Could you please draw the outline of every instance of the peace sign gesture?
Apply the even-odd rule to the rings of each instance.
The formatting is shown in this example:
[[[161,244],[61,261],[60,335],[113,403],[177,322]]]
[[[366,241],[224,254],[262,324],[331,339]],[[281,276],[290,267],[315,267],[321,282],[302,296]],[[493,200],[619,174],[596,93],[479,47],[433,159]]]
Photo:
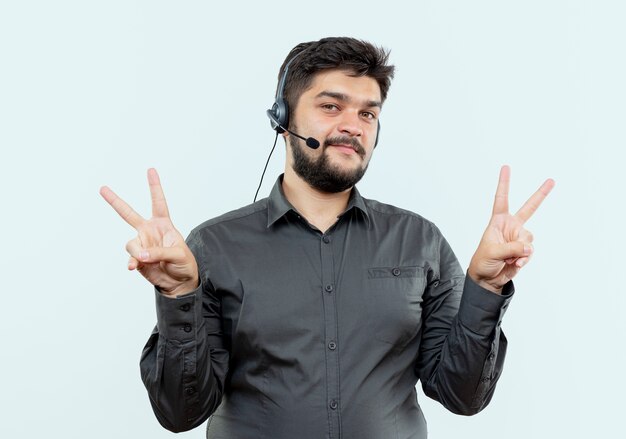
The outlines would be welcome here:
[[[488,226],[483,235],[477,250],[473,256],[468,269],[468,275],[476,282],[487,289],[499,293],[504,285],[513,278],[528,261],[533,251],[532,243],[533,237],[531,233],[523,227],[527,220],[532,216],[555,185],[554,180],[548,179],[542,185],[514,215],[509,214],[508,196],[510,177],[510,170],[509,166],[503,166],[501,170],[493,208],[492,216]]]
[[[103,197],[124,220],[137,231],[138,236],[126,244],[126,249],[130,255],[128,266],[129,270],[137,269],[148,281],[159,288],[163,294],[173,297],[190,292],[198,286],[198,271],[196,261],[193,255],[181,234],[176,230],[171,221],[164,194],[160,182],[158,173],[152,168],[147,171],[152,201],[152,218],[148,220],[143,218],[109,188],[105,185],[100,189],[100,193]]]

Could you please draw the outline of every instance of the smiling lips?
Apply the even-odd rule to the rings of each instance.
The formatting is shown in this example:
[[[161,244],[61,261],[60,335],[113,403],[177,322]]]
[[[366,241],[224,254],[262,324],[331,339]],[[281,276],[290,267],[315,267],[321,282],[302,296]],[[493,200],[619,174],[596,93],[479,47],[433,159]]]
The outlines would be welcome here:
[[[356,154],[357,152],[355,148],[351,145],[347,144],[331,144],[333,145],[328,145],[334,147],[347,154]]]
[[[324,148],[328,147],[332,147],[336,149],[344,154],[349,155],[356,154],[362,158],[365,156],[366,152],[365,150],[356,138],[352,138],[347,136],[336,136],[327,138],[324,142]]]

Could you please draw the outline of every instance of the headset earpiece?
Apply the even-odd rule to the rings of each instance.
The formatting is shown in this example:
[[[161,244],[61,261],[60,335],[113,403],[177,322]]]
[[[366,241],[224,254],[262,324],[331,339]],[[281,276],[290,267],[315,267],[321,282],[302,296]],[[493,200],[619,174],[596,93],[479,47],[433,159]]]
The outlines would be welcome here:
[[[276,102],[273,104],[271,109],[267,110],[267,114],[270,119],[271,128],[280,134],[286,131],[281,127],[287,127],[288,121],[288,109],[286,101],[283,98],[279,99],[277,98]]]
[[[289,111],[287,102],[284,98],[284,93],[289,67],[291,63],[303,52],[299,52],[286,64],[278,86],[274,104],[272,105],[271,109],[267,110],[267,114],[270,119],[270,123],[273,130],[280,134],[286,131],[284,128],[288,129],[289,115]]]

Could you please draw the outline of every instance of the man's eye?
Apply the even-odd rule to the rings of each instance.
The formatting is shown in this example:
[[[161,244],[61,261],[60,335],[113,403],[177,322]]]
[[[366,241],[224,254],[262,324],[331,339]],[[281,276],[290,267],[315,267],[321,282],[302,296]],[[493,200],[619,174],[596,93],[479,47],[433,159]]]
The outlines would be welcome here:
[[[373,119],[372,120],[376,118],[376,115],[374,113],[368,112],[363,112],[362,114],[365,118],[369,119]]]
[[[323,104],[322,107],[323,108],[327,110],[335,110],[339,108],[334,104]]]

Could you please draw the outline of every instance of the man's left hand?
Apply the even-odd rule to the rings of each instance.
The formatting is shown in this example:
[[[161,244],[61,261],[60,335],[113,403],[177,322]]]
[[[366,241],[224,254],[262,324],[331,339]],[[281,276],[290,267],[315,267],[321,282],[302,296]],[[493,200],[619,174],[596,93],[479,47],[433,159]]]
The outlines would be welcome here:
[[[529,260],[533,252],[533,235],[523,227],[550,192],[555,184],[554,180],[548,179],[542,185],[514,215],[509,214],[508,198],[510,177],[510,170],[509,166],[503,166],[501,170],[491,218],[489,224],[471,261],[468,270],[468,275],[480,286],[496,293],[501,293],[503,286],[512,279]]]

